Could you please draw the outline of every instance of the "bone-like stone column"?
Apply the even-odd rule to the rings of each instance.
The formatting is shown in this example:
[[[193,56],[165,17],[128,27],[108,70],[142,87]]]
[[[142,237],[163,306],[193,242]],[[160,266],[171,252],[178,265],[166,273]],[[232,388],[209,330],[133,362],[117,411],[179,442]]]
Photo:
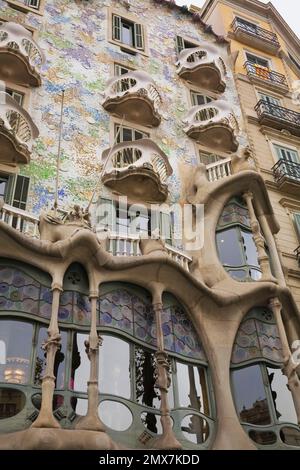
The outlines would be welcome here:
[[[282,305],[278,298],[271,299],[269,304],[272,311],[276,320],[282,345],[283,351],[284,364],[282,370],[283,374],[287,377],[288,381],[288,388],[291,392],[297,416],[298,424],[300,424],[300,381],[296,371],[298,364],[294,362],[289,345],[281,313]]]
[[[262,276],[261,280],[266,281],[276,281],[271,272],[268,255],[265,249],[265,241],[260,230],[259,222],[257,220],[253,205],[253,193],[249,191],[243,194],[243,199],[244,197],[249,213],[251,230],[252,228],[253,238],[257,249],[258,255],[258,259],[262,272]]]
[[[155,441],[153,448],[158,449],[181,449],[181,444],[177,441],[172,428],[172,420],[170,416],[170,409],[168,397],[168,390],[171,384],[168,355],[164,347],[164,339],[161,320],[163,308],[161,292],[157,292],[155,296],[153,296],[153,308],[155,316],[156,326],[157,347],[156,358],[156,365],[157,378],[156,385],[160,392],[161,403],[160,408],[161,414],[162,436]]]
[[[55,385],[54,366],[56,353],[61,348],[61,337],[58,324],[58,315],[60,299],[60,294],[62,290],[62,285],[58,284],[52,284],[53,299],[52,300],[52,307],[50,324],[48,330],[48,340],[43,344],[43,348],[46,352],[46,366],[45,373],[42,380],[42,397],[41,408],[38,417],[31,427],[36,428],[59,428],[60,426],[58,422],[53,415],[52,407]]]
[[[286,286],[286,283],[281,263],[279,252],[278,254],[276,243],[265,215],[262,215],[258,217],[259,222],[264,234],[270,253],[272,260],[276,278],[281,286]]]
[[[89,340],[85,342],[86,352],[90,361],[90,375],[88,383],[88,410],[86,416],[80,419],[76,427],[76,429],[105,432],[105,428],[99,417],[98,411],[99,391],[98,385],[99,381],[99,348],[102,343],[102,338],[98,335],[97,328],[97,306],[98,292],[90,292],[91,312],[91,325],[90,329]]]

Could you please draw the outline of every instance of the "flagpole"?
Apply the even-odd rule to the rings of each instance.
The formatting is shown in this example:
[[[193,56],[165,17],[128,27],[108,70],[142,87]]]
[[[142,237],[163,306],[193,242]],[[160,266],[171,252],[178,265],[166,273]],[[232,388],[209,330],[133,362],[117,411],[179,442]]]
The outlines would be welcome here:
[[[61,159],[61,142],[62,138],[63,118],[64,98],[65,89],[62,90],[61,105],[60,115],[59,134],[58,146],[57,159],[56,178],[55,191],[55,197],[54,204],[55,216],[57,215],[58,201],[59,180],[60,167]]]

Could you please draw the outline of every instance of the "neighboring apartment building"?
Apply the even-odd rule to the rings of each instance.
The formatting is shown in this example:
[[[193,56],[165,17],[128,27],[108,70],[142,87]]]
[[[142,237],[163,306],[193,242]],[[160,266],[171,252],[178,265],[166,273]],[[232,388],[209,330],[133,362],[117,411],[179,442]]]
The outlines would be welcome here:
[[[291,289],[296,301],[300,306],[300,248],[298,248],[300,240],[300,101],[299,97],[300,63],[300,41],[283,19],[272,4],[264,4],[258,1],[224,1],[208,1],[204,4],[201,15],[205,22],[212,25],[216,32],[226,37],[230,42],[231,55],[233,59],[236,81],[242,107],[246,120],[247,132],[258,169],[266,183],[273,208],[281,228],[277,238],[287,283]]]
[[[200,15],[166,0],[114,1],[37,0],[33,1],[0,0],[0,78],[5,89],[0,94],[0,186],[1,203],[0,244],[0,449],[221,449],[292,448],[299,444],[300,388],[292,342],[300,337],[299,311],[285,277],[275,239],[279,226],[259,167],[249,123],[243,115],[231,66],[228,41],[203,22]],[[296,258],[290,257],[296,273]]]

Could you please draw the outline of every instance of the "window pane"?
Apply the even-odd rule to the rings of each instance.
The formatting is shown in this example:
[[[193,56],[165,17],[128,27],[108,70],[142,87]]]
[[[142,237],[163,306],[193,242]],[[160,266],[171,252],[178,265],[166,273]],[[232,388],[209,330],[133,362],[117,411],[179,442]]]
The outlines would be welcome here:
[[[129,409],[123,404],[119,402],[113,401],[109,401],[105,400],[100,403],[99,408],[99,414],[101,419],[105,425],[114,430],[119,431],[125,431],[131,426],[133,419],[132,415]]]
[[[28,382],[30,377],[30,359],[32,346],[33,330],[33,326],[29,323],[11,320],[1,320],[0,325],[0,340],[1,350],[0,373],[0,382],[3,382],[19,384],[24,384]]]
[[[193,408],[209,416],[209,404],[207,392],[206,378],[205,369],[202,367],[192,366],[178,362],[176,363],[177,369],[177,378],[179,401],[180,407]]]
[[[99,387],[101,393],[111,394],[129,399],[131,394],[130,379],[130,352],[128,343],[118,338],[107,335],[103,335],[103,343],[100,349],[99,359]]]
[[[193,443],[198,444],[204,443],[207,439],[209,435],[209,427],[207,421],[203,418],[197,415],[188,415],[182,420],[181,425],[181,429],[183,434],[186,439]]]
[[[2,176],[0,176],[0,198],[6,199],[5,198],[6,190],[8,183],[8,177]]]
[[[155,357],[153,353],[142,348],[135,347],[135,375],[136,399],[138,403],[151,407],[159,409],[160,405],[160,399],[158,390],[155,387]]]
[[[125,44],[132,46],[134,45],[133,42],[133,25],[128,23],[122,22],[122,42]]]
[[[232,379],[236,408],[242,422],[259,425],[263,425],[270,424],[271,421],[269,408],[268,404],[260,366],[254,365],[238,370],[234,370],[232,373]]]
[[[87,392],[87,383],[89,379],[90,371],[90,362],[88,358],[85,350],[86,348],[84,342],[88,341],[89,335],[85,334],[75,333],[73,340],[72,365],[71,372],[71,377],[69,387],[74,390],[83,392]]]
[[[277,369],[268,367],[267,369],[271,390],[273,400],[276,414],[277,418],[282,422],[289,422],[297,424],[297,418],[293,402],[292,396],[290,392],[287,387],[287,378],[282,373],[280,369]]]
[[[242,230],[242,235],[244,242],[245,251],[247,260],[247,264],[250,265],[259,267],[258,255],[255,243],[254,242],[252,233],[248,232],[246,232]]]
[[[21,412],[24,407],[26,403],[26,396],[21,391],[13,389],[7,388],[0,388],[0,419],[7,419],[16,415]]]
[[[237,229],[229,229],[224,231],[217,233],[217,243],[219,255],[221,261],[224,265],[233,266],[239,266],[245,264],[241,252],[241,243],[239,239],[239,235]]]

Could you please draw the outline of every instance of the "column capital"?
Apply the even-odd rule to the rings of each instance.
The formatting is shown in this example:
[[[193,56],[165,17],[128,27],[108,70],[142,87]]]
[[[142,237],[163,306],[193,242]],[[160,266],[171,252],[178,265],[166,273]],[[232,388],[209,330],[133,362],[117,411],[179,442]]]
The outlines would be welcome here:
[[[51,290],[52,292],[56,291],[63,292],[63,288],[62,284],[57,282],[53,282],[51,286]]]
[[[271,298],[269,301],[269,305],[272,310],[277,309],[281,310],[282,306],[281,302],[280,301],[276,296],[275,298]]]
[[[247,200],[247,199],[251,199],[252,200],[254,196],[252,191],[248,190],[249,191],[245,191],[242,196],[243,196],[243,198]]]
[[[153,303],[152,306],[154,311],[158,311],[163,310],[163,303],[161,302],[155,302],[157,303]]]

